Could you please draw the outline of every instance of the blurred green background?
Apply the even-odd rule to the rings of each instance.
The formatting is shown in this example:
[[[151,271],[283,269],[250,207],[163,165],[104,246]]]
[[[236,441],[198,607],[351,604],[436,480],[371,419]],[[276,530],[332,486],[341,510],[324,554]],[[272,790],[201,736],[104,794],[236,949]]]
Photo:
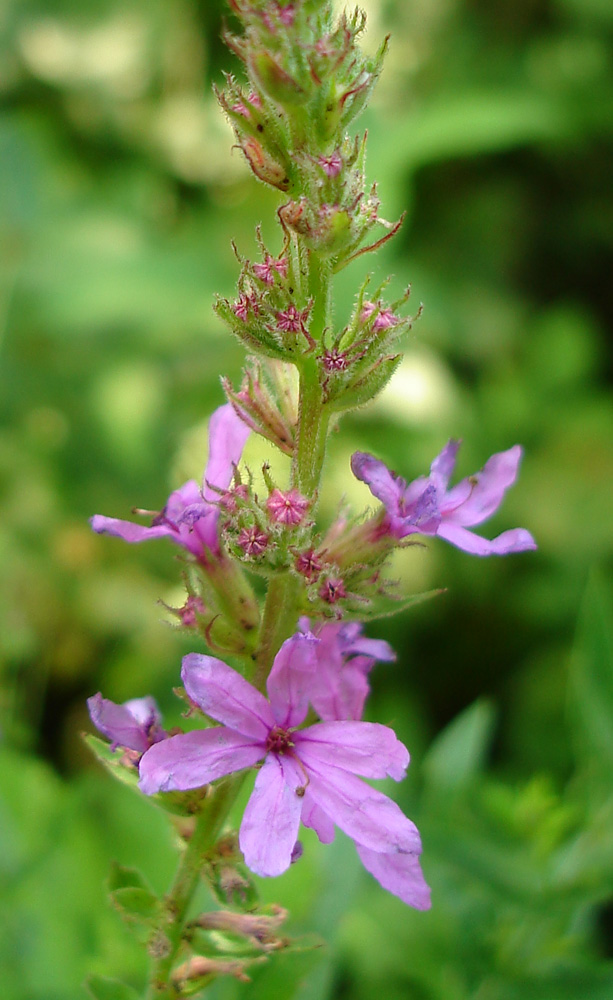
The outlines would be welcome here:
[[[254,972],[251,986],[221,981],[210,991],[215,1000],[374,1000],[608,1000],[613,994],[613,683],[610,570],[613,542],[613,414],[608,330],[613,315],[613,57],[613,7],[604,0],[368,0],[370,49],[390,30],[392,46],[381,84],[361,124],[369,130],[369,174],[379,182],[384,218],[409,210],[402,234],[375,259],[377,274],[393,273],[396,291],[409,282],[425,307],[393,384],[375,404],[346,420],[332,442],[324,517],[331,517],[341,492],[359,508],[368,493],[350,479],[349,456],[356,447],[375,451],[408,478],[421,474],[449,437],[462,437],[459,474],[474,472],[493,453],[520,441],[527,449],[519,481],[488,531],[525,525],[539,542],[538,554],[478,561],[439,542],[403,553],[395,568],[407,592],[447,586],[446,596],[370,630],[395,644],[399,663],[377,671],[369,717],[393,724],[413,752],[411,779],[393,794],[424,831],[424,870],[433,887],[433,910],[417,915],[371,882],[344,837],[321,851],[307,836],[305,858],[282,879],[261,884],[263,897],[292,909],[291,932],[317,931],[330,943],[323,949],[277,958]],[[86,697],[100,689],[116,701],[152,692],[173,724],[181,711],[171,692],[188,642],[165,624],[158,600],[181,603],[178,565],[165,542],[136,548],[91,534],[87,519],[94,511],[126,518],[134,505],[159,510],[171,489],[203,469],[208,413],[222,402],[219,374],[239,379],[243,353],[210,310],[214,292],[231,295],[237,272],[229,239],[250,255],[257,222],[276,252],[275,196],[251,179],[215,102],[210,85],[236,64],[220,42],[222,0],[5,0],[0,13],[0,368],[1,576],[0,981],[4,1000],[78,1000],[87,973],[116,974],[141,988],[147,962],[106,898],[104,884],[111,859],[142,866],[155,888],[164,892],[174,868],[174,844],[163,816],[102,773],[81,743]],[[342,324],[368,260],[337,280],[337,317]]]

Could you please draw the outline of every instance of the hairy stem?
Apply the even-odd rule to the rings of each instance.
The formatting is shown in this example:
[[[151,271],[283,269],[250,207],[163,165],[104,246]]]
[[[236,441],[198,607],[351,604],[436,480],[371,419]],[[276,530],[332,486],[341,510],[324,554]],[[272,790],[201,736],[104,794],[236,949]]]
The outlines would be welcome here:
[[[320,370],[315,353],[322,344],[324,333],[329,323],[330,305],[330,266],[328,260],[322,260],[314,251],[308,254],[308,290],[312,306],[310,328],[310,335],[316,343],[311,356],[303,358],[300,370],[298,432],[296,450],[292,472],[293,481],[304,495],[316,500],[323,465],[330,414],[325,406],[320,378]]]
[[[183,854],[173,883],[165,901],[165,922],[151,942],[151,949],[156,955],[152,971],[147,1000],[176,1000],[177,994],[171,980],[172,968],[181,944],[189,908],[198,884],[206,854],[215,843],[228,813],[235,800],[246,774],[239,772],[217,785],[196,819],[196,825]]]
[[[260,642],[256,658],[256,668],[252,680],[257,689],[263,690],[275,657],[282,643],[295,632],[299,611],[300,596],[303,586],[300,580],[290,573],[282,573],[272,579],[269,585],[263,615]]]

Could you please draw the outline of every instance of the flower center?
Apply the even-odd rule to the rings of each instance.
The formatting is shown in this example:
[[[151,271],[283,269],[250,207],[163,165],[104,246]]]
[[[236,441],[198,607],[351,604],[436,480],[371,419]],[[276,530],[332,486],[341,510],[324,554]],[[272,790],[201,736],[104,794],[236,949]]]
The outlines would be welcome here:
[[[266,751],[278,754],[288,753],[292,749],[294,745],[292,741],[290,732],[280,727],[276,726],[270,730],[266,741]]]

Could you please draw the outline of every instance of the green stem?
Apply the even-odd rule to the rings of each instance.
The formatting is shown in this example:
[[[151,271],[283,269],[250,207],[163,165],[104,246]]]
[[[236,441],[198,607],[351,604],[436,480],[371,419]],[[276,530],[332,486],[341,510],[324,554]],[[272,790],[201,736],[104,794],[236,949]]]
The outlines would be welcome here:
[[[282,643],[295,632],[299,610],[301,593],[303,585],[299,578],[289,573],[282,573],[272,579],[269,585],[263,615],[260,642],[256,658],[256,666],[252,681],[258,689],[263,690],[275,657]]]
[[[320,377],[320,367],[315,357],[310,355],[303,358],[300,370],[299,407],[297,444],[292,471],[292,480],[303,494],[316,500],[324,458],[330,415],[325,406]],[[330,263],[311,251],[308,257],[308,291],[312,304],[310,334],[318,346],[322,343],[324,333],[329,323],[330,305]],[[313,353],[319,348],[315,347]]]
[[[152,970],[148,1000],[176,1000],[177,993],[170,979],[173,965],[182,942],[185,924],[189,908],[200,878],[205,855],[215,843],[228,813],[236,798],[246,774],[242,772],[230,777],[216,787],[197,818],[195,827],[183,854],[173,883],[165,901],[165,911],[167,922],[160,928],[159,939],[152,941],[152,950],[157,953]]]

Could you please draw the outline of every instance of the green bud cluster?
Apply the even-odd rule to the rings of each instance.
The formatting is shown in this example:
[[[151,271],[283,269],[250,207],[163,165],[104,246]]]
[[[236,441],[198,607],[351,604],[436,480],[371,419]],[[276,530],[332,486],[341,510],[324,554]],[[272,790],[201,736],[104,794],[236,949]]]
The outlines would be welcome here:
[[[322,404],[330,414],[365,404],[385,386],[401,358],[393,345],[413,322],[394,313],[406,299],[385,307],[373,296],[377,311],[364,315],[365,288],[361,289],[350,325],[337,334],[333,329],[330,288],[333,275],[363,253],[376,250],[397,232],[403,220],[391,224],[380,218],[376,185],[368,185],[365,176],[366,136],[348,135],[347,128],[361,112],[380,73],[387,46],[387,38],[373,57],[363,54],[357,42],[365,26],[365,15],[359,10],[334,17],[330,0],[232,0],[231,5],[242,26],[242,33],[226,32],[225,40],[244,64],[247,82],[243,87],[230,75],[218,97],[250,167],[258,179],[289,196],[277,211],[284,237],[281,254],[275,258],[259,240],[263,262],[255,264],[241,258],[237,301],[218,298],[215,310],[251,354],[295,365],[302,375],[318,385]],[[297,435],[268,430],[273,417],[260,418],[257,412],[270,410],[248,368],[239,399],[228,384],[225,391],[236,409],[249,412],[248,423],[271,440],[281,437],[286,454]]]

